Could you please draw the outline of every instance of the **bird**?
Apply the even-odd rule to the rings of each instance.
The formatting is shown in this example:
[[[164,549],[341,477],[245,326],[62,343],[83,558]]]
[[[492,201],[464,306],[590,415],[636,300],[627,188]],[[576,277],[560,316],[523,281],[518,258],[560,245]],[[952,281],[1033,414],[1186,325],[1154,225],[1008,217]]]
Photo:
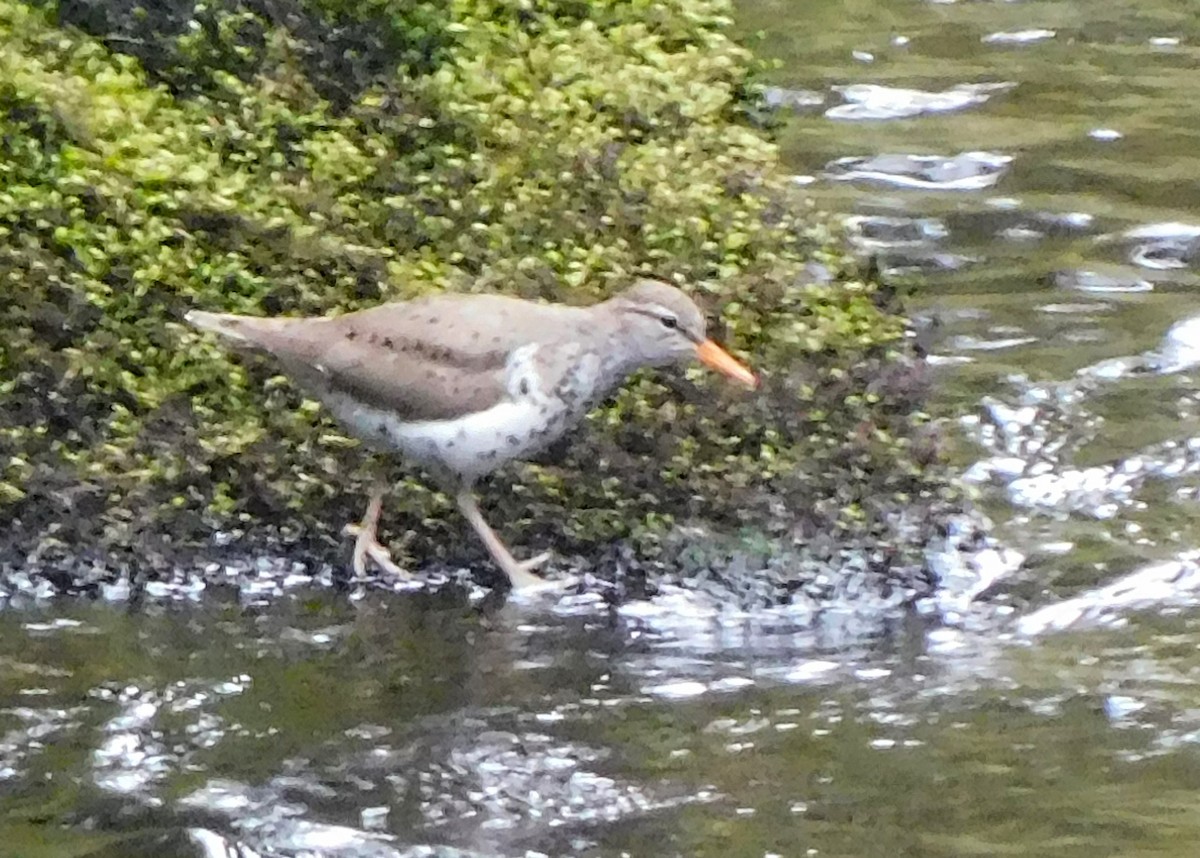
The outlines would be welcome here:
[[[333,316],[262,317],[192,310],[184,317],[192,326],[215,334],[237,350],[268,354],[300,388],[319,401],[351,434],[375,450],[396,455],[419,467],[438,487],[455,497],[456,505],[515,590],[547,586],[544,578],[534,572],[550,554],[519,562],[485,520],[474,494],[477,482],[513,460],[528,460],[560,437],[638,369],[699,362],[751,389],[759,383],[756,374],[707,336],[705,314],[684,290],[659,279],[643,278],[609,298],[589,306],[543,303],[497,294],[440,293]],[[407,576],[376,537],[386,484],[377,480],[361,521],[344,528],[355,540],[351,563],[357,579],[365,579],[368,559],[385,573]]]

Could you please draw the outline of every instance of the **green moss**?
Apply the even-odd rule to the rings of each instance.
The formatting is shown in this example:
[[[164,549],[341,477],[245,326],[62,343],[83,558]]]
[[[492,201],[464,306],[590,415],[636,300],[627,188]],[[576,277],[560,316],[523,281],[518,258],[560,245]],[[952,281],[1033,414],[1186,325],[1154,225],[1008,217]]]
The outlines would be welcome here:
[[[587,544],[632,535],[648,549],[671,523],[699,520],[725,528],[785,528],[797,516],[855,532],[878,525],[900,499],[945,491],[929,474],[903,344],[904,323],[870,279],[859,279],[824,220],[808,215],[779,171],[775,146],[743,121],[751,57],[724,33],[730,8],[724,0],[418,3],[312,0],[273,4],[275,19],[235,0],[156,7],[153,14],[119,16],[106,5],[71,4],[105,13],[64,22],[57,8],[0,0],[0,284],[0,370],[1,502],[36,528],[83,503],[96,514],[76,526],[105,540],[202,539],[212,528],[259,520],[333,531],[350,514],[367,472],[363,455],[267,366],[233,358],[177,321],[192,306],[257,313],[323,313],[441,289],[501,290],[528,297],[585,302],[607,295],[636,274],[654,272],[686,284],[722,316],[727,340],[767,377],[762,395],[746,396],[696,373],[688,383],[641,377],[595,416],[589,437],[554,465],[533,465],[515,475],[523,490],[494,498],[511,526],[560,521],[568,538]],[[388,513],[431,522],[443,513],[445,499],[411,481]],[[834,272],[832,281],[813,284],[805,266],[815,260]],[[322,63],[337,44],[344,59]]]

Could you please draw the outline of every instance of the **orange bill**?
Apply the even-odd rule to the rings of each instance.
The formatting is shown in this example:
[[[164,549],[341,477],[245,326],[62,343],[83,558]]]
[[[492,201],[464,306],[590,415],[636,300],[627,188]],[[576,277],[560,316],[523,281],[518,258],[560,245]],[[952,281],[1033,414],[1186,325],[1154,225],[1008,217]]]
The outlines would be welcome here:
[[[697,356],[700,361],[707,366],[723,374],[752,388],[757,387],[758,380],[752,371],[709,338],[696,345]]]

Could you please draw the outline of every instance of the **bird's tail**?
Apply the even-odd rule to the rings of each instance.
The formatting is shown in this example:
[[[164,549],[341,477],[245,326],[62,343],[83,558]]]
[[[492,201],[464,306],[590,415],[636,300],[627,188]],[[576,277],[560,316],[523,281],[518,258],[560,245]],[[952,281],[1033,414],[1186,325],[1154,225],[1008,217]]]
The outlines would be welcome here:
[[[248,348],[263,348],[267,346],[266,340],[281,324],[289,320],[279,319],[268,319],[234,314],[216,313],[199,310],[190,310],[185,317],[186,321],[197,328],[215,333],[236,345]]]

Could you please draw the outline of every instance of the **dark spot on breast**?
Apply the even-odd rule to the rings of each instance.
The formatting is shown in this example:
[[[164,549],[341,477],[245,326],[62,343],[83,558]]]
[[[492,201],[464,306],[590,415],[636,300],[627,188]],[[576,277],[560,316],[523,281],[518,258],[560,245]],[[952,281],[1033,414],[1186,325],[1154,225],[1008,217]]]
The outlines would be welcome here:
[[[455,441],[453,440],[447,440],[445,445],[446,449],[450,449],[454,447],[455,445]]]
[[[511,446],[516,446],[520,443],[520,439],[515,435],[507,435],[507,443]]]
[[[371,333],[368,338],[369,344],[376,344],[378,337],[376,333]]]
[[[436,315],[431,315],[428,319],[428,324],[433,325],[439,324],[440,318]]]
[[[492,344],[498,345],[501,341],[501,338],[498,334],[497,336],[493,336],[491,340]]]
[[[356,339],[358,335],[358,332],[352,329],[347,331],[345,335],[347,340],[352,341]]]
[[[519,387],[519,391],[521,395],[529,395],[529,386],[528,379],[522,377]]]
[[[384,347],[390,349],[394,348],[393,340],[389,337],[385,337],[382,342]]]
[[[388,433],[388,428],[386,423],[380,422],[377,427],[377,430],[381,435],[386,436]]]

